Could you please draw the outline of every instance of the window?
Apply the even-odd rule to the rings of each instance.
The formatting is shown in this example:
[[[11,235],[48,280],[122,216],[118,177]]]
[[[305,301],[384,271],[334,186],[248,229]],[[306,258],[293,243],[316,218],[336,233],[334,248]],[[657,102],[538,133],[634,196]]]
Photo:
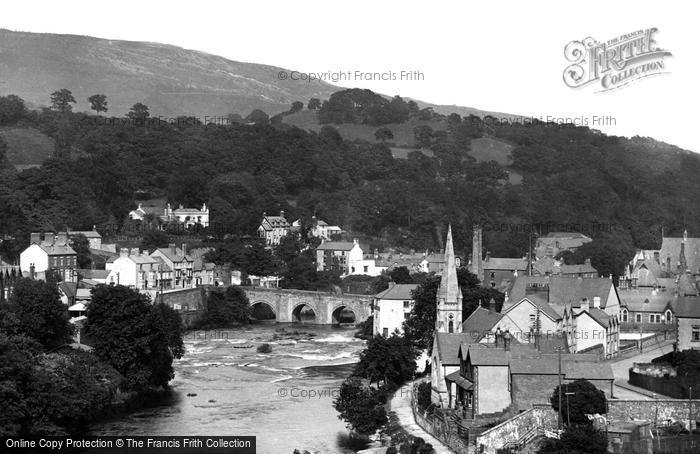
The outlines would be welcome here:
[[[628,322],[628,310],[626,309],[622,309],[621,314],[622,322]]]
[[[368,271],[368,267],[366,264],[363,268],[364,273],[367,273]]]
[[[636,315],[635,313],[635,322],[637,323],[641,323],[642,321],[642,314],[637,313]]]
[[[692,325],[691,340],[693,342],[700,342],[700,326],[696,325],[694,325],[693,327]]]
[[[410,307],[410,301],[403,301],[403,305],[404,309],[409,309]]]
[[[670,310],[667,310],[665,314],[665,319],[666,323],[671,323],[673,318],[673,316]]]
[[[405,312],[404,315],[404,319],[407,320],[410,316],[410,312]]]
[[[448,327],[448,331],[449,333],[453,333],[454,331],[454,323],[453,321],[449,321]]]
[[[384,338],[388,337],[388,328],[383,328],[383,334],[382,334]]]

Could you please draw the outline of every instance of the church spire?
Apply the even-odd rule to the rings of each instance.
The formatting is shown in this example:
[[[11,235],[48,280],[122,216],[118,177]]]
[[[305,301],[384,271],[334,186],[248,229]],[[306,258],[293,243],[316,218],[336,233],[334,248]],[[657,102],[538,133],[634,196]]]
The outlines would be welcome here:
[[[461,332],[462,316],[462,293],[457,278],[456,261],[454,250],[451,227],[451,224],[448,228],[445,248],[444,265],[442,272],[441,279],[437,294],[437,306],[436,329],[440,332]]]

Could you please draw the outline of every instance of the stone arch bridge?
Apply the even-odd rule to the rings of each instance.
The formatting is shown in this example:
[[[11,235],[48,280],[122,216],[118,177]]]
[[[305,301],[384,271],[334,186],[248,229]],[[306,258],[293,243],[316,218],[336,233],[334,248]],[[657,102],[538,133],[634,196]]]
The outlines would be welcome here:
[[[343,294],[333,294],[326,292],[321,292],[286,289],[275,289],[243,287],[252,307],[259,305],[266,305],[271,309],[277,322],[296,322],[301,321],[301,311],[305,308],[312,310],[314,314],[314,320],[305,320],[305,323],[327,325],[340,323],[340,314],[344,311],[352,311],[356,324],[365,321],[371,314],[371,296],[367,295]]]

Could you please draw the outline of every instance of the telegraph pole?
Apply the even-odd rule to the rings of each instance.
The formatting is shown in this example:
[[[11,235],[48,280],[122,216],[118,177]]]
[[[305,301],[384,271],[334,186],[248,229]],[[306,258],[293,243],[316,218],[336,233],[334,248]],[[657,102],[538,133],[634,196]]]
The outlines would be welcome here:
[[[558,359],[558,384],[559,382],[558,391],[558,429],[561,430],[562,422],[562,399],[561,390],[562,384],[561,375],[562,371],[561,352],[561,347],[557,347]]]

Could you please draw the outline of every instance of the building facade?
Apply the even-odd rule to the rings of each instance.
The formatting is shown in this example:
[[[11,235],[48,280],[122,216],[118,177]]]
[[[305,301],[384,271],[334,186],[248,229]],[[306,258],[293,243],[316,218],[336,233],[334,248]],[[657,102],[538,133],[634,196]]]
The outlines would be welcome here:
[[[412,293],[417,288],[418,284],[395,284],[391,281],[387,289],[375,295],[373,299],[373,331],[374,335],[380,335],[387,337],[396,331],[403,332],[403,323],[408,317],[413,307],[414,302]]]

